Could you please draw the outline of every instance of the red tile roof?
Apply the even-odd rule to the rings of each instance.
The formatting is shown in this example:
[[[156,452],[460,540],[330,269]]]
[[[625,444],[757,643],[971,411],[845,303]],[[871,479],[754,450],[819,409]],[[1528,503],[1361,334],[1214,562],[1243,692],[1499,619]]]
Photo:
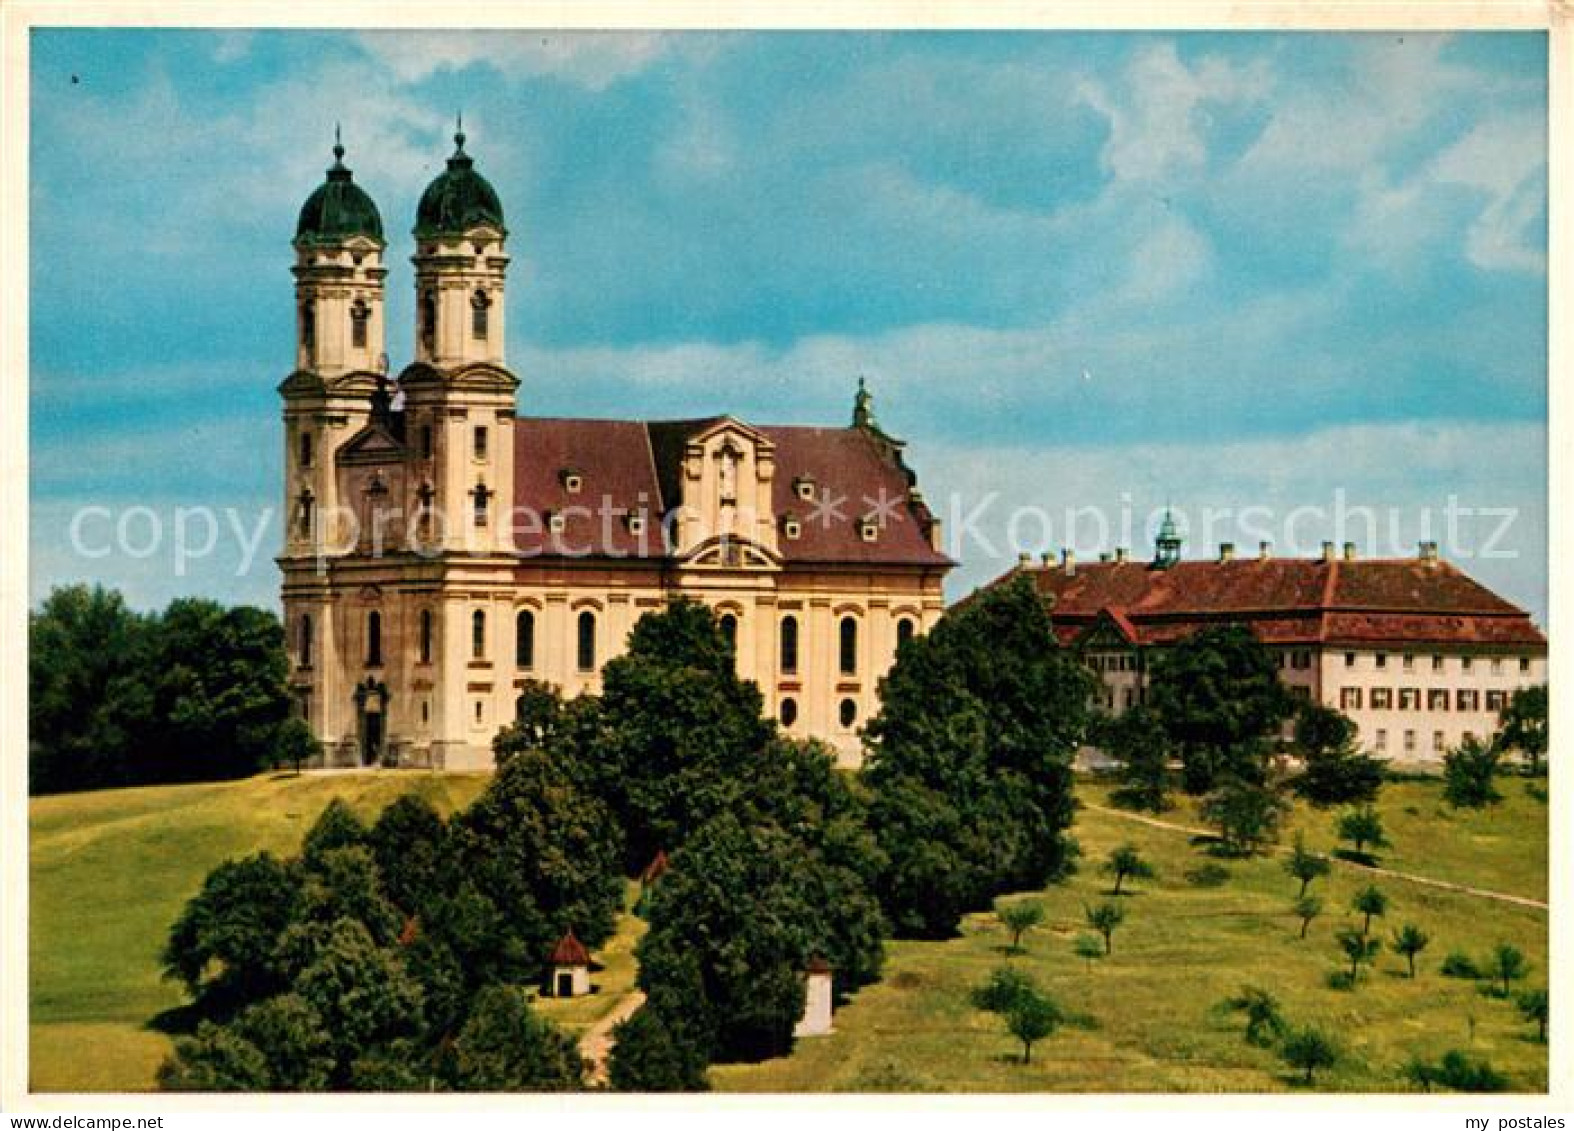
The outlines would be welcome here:
[[[524,556],[656,559],[671,557],[661,518],[682,504],[681,461],[689,438],[724,419],[660,422],[520,417],[515,423],[515,505],[525,517],[515,519],[514,546]],[[800,519],[798,538],[778,537],[778,548],[787,563],[951,567],[955,563],[931,546],[927,531],[931,516],[923,503],[908,500],[912,476],[900,459],[899,446],[863,429],[763,426],[755,429],[774,446],[773,504],[779,521],[791,515]],[[877,512],[882,520],[877,538],[867,542],[859,532],[860,519]],[[823,503],[798,498],[793,482],[811,477]],[[644,534],[635,534],[622,516],[630,511],[647,515]],[[563,473],[571,469],[583,477],[580,492],[569,493]],[[551,532],[547,515],[562,513],[564,530]]]
[[[1173,643],[1208,623],[1246,622],[1264,643],[1350,645],[1417,644],[1545,647],[1545,638],[1524,610],[1500,597],[1445,561],[1430,563],[1417,559],[1253,559],[1182,561],[1165,570],[1132,560],[1081,564],[1070,570],[1056,566],[1019,567],[1007,577],[1026,571],[1040,592],[1051,600],[1057,637],[1065,644],[1077,640],[1102,618],[1127,639],[1143,645]]]
[[[554,948],[549,959],[549,964],[553,966],[589,966],[591,962],[589,953],[570,928]]]

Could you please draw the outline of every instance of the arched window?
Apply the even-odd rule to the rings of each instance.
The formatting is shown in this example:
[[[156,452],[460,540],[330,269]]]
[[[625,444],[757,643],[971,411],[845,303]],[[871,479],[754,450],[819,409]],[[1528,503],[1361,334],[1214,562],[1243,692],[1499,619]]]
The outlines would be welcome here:
[[[719,618],[718,626],[722,635],[731,649],[736,653],[738,629],[738,617],[731,613],[725,613]]]
[[[314,500],[310,490],[305,490],[300,494],[298,511],[299,525],[299,537],[304,538],[310,538],[313,532],[314,514]]]
[[[915,631],[914,622],[909,618],[903,618],[898,621],[897,628],[897,642],[898,648],[913,639]]]
[[[853,675],[857,674],[858,658],[858,624],[855,618],[849,616],[842,618],[839,628],[839,669],[843,675]]]
[[[364,300],[358,299],[351,304],[350,313],[352,328],[352,347],[360,349],[366,348],[368,335],[367,328],[370,315],[370,309]]]
[[[798,669],[798,622],[796,617],[790,615],[783,618],[780,628],[780,669],[783,674],[795,674]]]
[[[474,610],[472,617],[472,658],[476,660],[484,660],[486,653],[486,616],[483,610]]]
[[[839,723],[845,730],[853,727],[857,720],[857,706],[854,700],[848,698],[842,700],[839,706]]]
[[[533,611],[526,609],[519,611],[516,616],[516,666],[525,669],[533,668],[534,664],[535,619]]]
[[[312,663],[313,643],[313,622],[310,613],[301,615],[299,630],[299,666],[306,668],[310,667]]]
[[[471,298],[472,316],[472,337],[478,340],[485,340],[488,335],[489,310],[491,303],[489,296],[482,290],[476,290]]]
[[[779,716],[781,722],[784,727],[791,728],[796,722],[798,715],[798,707],[795,699],[789,697],[782,700],[780,707]]]
[[[300,309],[300,325],[301,343],[308,350],[314,349],[315,343],[315,311],[311,303],[306,303]]]
[[[298,463],[303,468],[308,468],[312,465],[313,457],[313,436],[309,430],[303,430],[298,436]]]
[[[594,672],[596,665],[596,618],[594,613],[588,610],[580,613],[577,622],[577,668],[582,672]]]
[[[379,666],[382,662],[381,619],[380,613],[374,610],[368,613],[366,623],[366,662],[368,666]]]
[[[435,333],[437,316],[435,298],[431,291],[422,294],[420,302],[420,315],[419,324],[421,343],[428,354],[435,352]]]
[[[419,619],[419,658],[421,663],[428,664],[432,662],[433,646],[433,613],[429,610],[422,610]]]

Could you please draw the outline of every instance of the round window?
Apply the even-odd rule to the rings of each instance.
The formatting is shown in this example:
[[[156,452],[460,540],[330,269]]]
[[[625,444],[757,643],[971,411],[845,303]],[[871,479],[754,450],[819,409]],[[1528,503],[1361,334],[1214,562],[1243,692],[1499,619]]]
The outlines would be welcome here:
[[[857,705],[853,699],[845,699],[840,702],[839,713],[840,724],[844,728],[850,728],[855,724],[857,717]]]

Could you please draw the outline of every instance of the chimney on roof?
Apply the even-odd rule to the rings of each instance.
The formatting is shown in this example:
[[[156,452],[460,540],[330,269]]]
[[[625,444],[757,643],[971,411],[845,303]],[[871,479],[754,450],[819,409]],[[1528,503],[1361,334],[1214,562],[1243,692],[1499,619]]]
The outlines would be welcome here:
[[[1325,562],[1333,562],[1335,559],[1335,543],[1331,541],[1324,541],[1322,544],[1322,560]]]
[[[1062,566],[1067,576],[1074,576],[1076,563],[1075,554],[1071,548],[1063,548],[1061,554]]]
[[[1430,566],[1434,566],[1438,563],[1437,541],[1421,541],[1419,545],[1419,559],[1424,563]]]
[[[1040,554],[1040,564],[1045,568],[1053,568],[1056,563],[1055,557],[1051,552],[1045,551]]]
[[[937,516],[931,514],[928,518],[927,532],[931,549],[937,552],[941,552],[943,548],[943,535],[942,520]]]
[[[1112,556],[1110,552],[1104,551],[1099,552],[1099,563],[1107,563],[1112,560]]]
[[[1125,547],[1117,547],[1115,551],[1115,555],[1114,559],[1116,563],[1126,563],[1128,560],[1128,549]]]
[[[1259,542],[1259,560],[1266,560],[1270,559],[1272,555],[1272,542],[1264,540]]]
[[[1018,564],[1019,568],[1026,568],[1030,566],[1032,562],[1032,557],[1030,553],[1024,551],[1018,553]]]
[[[1343,557],[1345,561],[1352,561],[1356,560],[1357,552],[1355,543],[1346,541],[1343,545]]]
[[[1219,548],[1219,562],[1229,562],[1234,560],[1235,556],[1235,545],[1231,542],[1221,542]]]

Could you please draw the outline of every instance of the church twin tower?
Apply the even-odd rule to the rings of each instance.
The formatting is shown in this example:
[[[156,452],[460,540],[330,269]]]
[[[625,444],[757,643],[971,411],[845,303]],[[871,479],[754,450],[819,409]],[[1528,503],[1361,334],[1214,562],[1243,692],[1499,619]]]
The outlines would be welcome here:
[[[380,213],[369,195],[355,183],[337,138],[326,179],[302,205],[294,241],[297,325],[295,370],[282,384],[285,432],[284,602],[300,710],[319,736],[356,747],[327,755],[330,762],[386,760],[390,752],[390,719],[401,718],[407,731],[438,734],[445,696],[430,677],[408,681],[395,708],[386,677],[408,651],[431,672],[440,671],[439,642],[463,636],[440,625],[442,593],[457,580],[481,593],[508,584],[502,569],[509,547],[506,514],[513,477],[511,425],[518,381],[505,367],[506,226],[497,192],[475,168],[461,129],[445,170],[424,190],[416,214],[414,361],[398,375],[396,401],[389,382],[385,311],[386,245]],[[433,598],[412,612],[411,595]],[[471,574],[453,568],[461,555]]]

